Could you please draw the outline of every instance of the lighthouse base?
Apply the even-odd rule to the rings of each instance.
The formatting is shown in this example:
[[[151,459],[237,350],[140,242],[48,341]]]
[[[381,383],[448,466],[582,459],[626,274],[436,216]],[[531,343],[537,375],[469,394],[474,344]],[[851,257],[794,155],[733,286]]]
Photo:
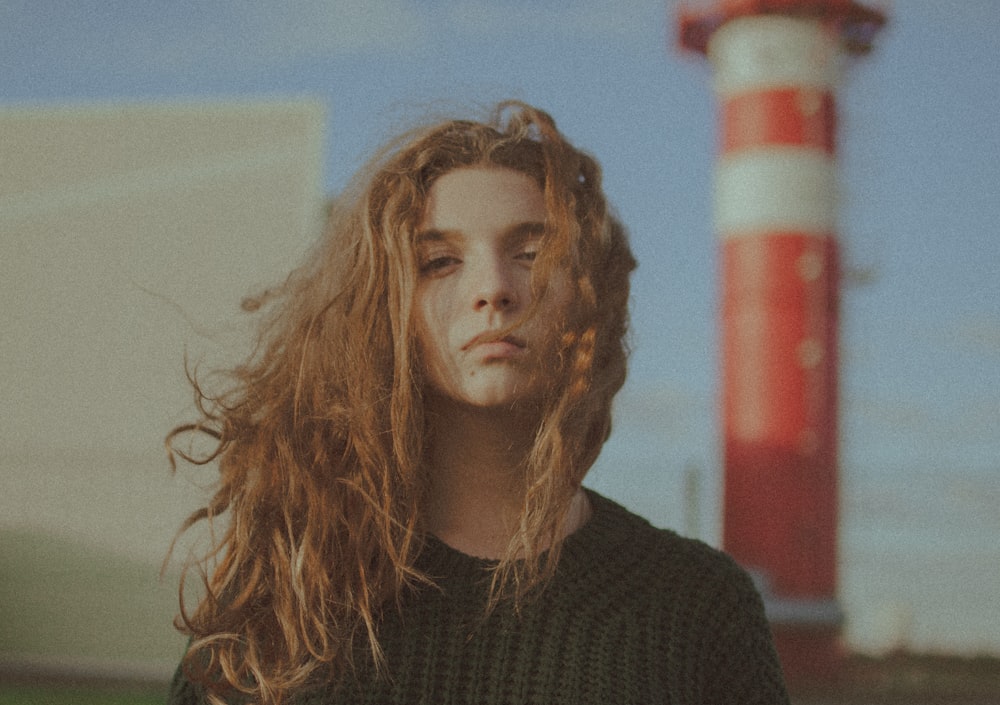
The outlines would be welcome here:
[[[844,613],[835,597],[823,598],[789,598],[775,594],[766,572],[751,569],[750,574],[760,592],[786,681],[792,689],[832,684],[841,675],[845,654],[841,637]]]
[[[787,684],[792,689],[808,688],[812,686],[832,684],[837,681],[842,671],[845,655],[839,627],[830,625],[810,625],[779,623],[771,625],[774,640]]]

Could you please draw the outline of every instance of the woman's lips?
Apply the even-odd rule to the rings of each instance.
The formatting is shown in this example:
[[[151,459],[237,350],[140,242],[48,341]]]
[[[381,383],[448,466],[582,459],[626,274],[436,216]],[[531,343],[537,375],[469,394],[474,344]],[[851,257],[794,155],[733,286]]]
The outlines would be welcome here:
[[[505,358],[513,357],[522,354],[526,347],[525,341],[515,336],[510,335],[497,339],[490,333],[483,333],[473,338],[462,349],[466,351],[472,351],[486,359]]]

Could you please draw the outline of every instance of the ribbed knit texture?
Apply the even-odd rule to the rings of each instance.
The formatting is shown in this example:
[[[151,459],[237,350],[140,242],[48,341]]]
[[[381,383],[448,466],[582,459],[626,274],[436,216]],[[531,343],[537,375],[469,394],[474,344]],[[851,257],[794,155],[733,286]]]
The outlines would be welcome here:
[[[725,555],[703,544],[657,528],[592,491],[593,517],[566,541],[555,577],[517,615],[504,605],[484,619],[490,562],[464,555],[431,538],[418,565],[436,579],[440,589],[423,588],[405,600],[402,613],[388,612],[380,634],[388,668],[387,677],[377,677],[371,667],[362,665],[357,679],[299,696],[298,705],[353,703],[404,704],[626,704],[774,704],[788,701],[760,599],[747,574]],[[179,678],[172,690],[171,705],[201,705],[194,688]]]

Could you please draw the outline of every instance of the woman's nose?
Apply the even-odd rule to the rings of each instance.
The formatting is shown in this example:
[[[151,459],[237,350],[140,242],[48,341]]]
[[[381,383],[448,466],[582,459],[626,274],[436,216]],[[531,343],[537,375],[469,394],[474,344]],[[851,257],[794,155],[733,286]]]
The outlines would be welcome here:
[[[507,310],[517,305],[518,297],[516,277],[511,264],[503,262],[500,258],[490,258],[469,271],[471,281],[473,305],[477,311],[489,308],[496,310]]]

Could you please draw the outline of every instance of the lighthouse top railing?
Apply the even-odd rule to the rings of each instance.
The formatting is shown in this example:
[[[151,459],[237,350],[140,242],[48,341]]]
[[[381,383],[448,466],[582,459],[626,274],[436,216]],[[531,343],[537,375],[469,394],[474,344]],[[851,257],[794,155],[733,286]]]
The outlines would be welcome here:
[[[773,14],[820,18],[836,26],[842,38],[845,50],[855,54],[865,54],[871,50],[875,36],[886,22],[886,16],[884,12],[852,0],[704,0],[700,2],[680,2],[678,12],[679,41],[682,48],[701,53],[706,53],[710,36],[726,22],[740,17]]]

